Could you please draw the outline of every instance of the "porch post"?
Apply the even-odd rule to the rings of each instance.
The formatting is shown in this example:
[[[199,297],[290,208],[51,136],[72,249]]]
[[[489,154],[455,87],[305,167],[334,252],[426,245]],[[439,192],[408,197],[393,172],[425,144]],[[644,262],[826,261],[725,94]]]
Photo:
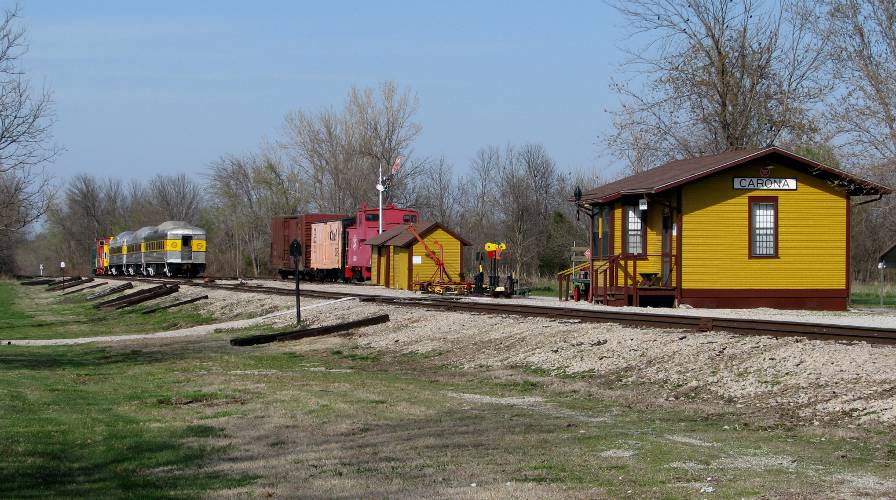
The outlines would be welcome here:
[[[594,256],[595,245],[594,236],[595,232],[594,221],[594,207],[592,206],[589,214],[590,222],[589,224],[591,228],[589,238],[590,243],[588,249],[590,254],[589,261],[589,284],[588,302],[593,304],[594,294],[594,289],[596,285],[596,280],[594,274]]]
[[[676,306],[681,305],[682,293],[682,244],[683,228],[682,224],[683,220],[682,195],[681,188],[677,191],[676,214],[676,224],[675,238],[676,254],[675,258],[676,262],[676,268],[675,272],[676,276],[675,286]]]

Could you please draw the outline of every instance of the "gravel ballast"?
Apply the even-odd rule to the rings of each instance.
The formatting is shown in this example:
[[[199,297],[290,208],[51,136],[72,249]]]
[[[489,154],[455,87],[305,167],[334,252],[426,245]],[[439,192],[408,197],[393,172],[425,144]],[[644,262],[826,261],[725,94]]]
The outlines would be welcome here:
[[[894,423],[896,415],[896,347],[882,347],[861,343],[843,343],[795,338],[735,335],[717,332],[699,333],[688,330],[636,328],[607,323],[581,323],[576,321],[458,313],[385,306],[367,303],[350,303],[321,308],[308,316],[315,323],[324,324],[389,312],[391,322],[359,330],[354,338],[361,346],[393,353],[425,353],[437,356],[440,362],[467,367],[529,367],[570,374],[589,373],[625,384],[649,383],[663,390],[668,400],[688,399],[738,407],[762,407],[808,420],[844,421],[856,425],[865,422]]]

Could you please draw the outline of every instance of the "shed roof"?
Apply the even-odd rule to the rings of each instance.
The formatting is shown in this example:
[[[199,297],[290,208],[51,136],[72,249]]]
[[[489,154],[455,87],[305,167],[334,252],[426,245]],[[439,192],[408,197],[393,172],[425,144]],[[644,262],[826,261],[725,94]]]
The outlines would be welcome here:
[[[892,193],[890,188],[808,159],[777,147],[767,147],[728,151],[718,154],[671,161],[650,170],[629,176],[593,189],[583,194],[582,202],[600,204],[609,202],[629,194],[648,194],[661,192],[754,160],[775,158],[784,165],[803,170],[812,175],[824,178],[840,185],[851,195],[876,195]]]
[[[896,267],[896,244],[895,244],[886,251],[880,255],[879,262],[883,263],[888,267]]]
[[[436,229],[441,229],[460,241],[465,246],[471,245],[468,241],[440,223],[432,221],[420,221],[414,224],[403,224],[392,228],[384,232],[373,238],[367,240],[364,244],[375,246],[387,246],[408,247],[416,242],[416,238],[408,229],[408,225],[413,225],[418,233],[423,237]]]

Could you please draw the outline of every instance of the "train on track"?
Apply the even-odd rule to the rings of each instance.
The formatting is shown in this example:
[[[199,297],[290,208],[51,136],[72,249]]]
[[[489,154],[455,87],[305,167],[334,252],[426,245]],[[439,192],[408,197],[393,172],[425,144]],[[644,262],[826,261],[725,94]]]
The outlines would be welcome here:
[[[333,213],[327,214],[308,214],[272,217],[271,264],[281,278],[285,279],[299,274],[300,279],[323,281],[366,281],[371,279],[371,247],[363,242],[378,235],[380,222],[379,209],[361,206],[354,215]],[[419,215],[416,210],[396,207],[390,204],[382,209],[382,229],[386,231],[396,226],[417,223]],[[289,252],[290,243],[295,239],[301,243],[303,251],[298,261],[298,270]]]
[[[125,231],[117,235],[99,239],[96,243],[95,275],[115,275],[174,276],[196,277],[205,273],[207,245],[205,230],[181,221],[168,221],[156,226],[147,226],[134,231]]]

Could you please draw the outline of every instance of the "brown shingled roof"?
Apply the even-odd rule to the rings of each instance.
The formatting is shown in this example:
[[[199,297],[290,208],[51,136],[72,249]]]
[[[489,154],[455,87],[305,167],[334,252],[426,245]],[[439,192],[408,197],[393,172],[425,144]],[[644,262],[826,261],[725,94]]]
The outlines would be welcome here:
[[[628,194],[658,193],[742,164],[765,157],[774,156],[788,166],[803,170],[813,175],[844,182],[850,195],[868,195],[889,194],[892,189],[853,175],[841,170],[826,166],[777,147],[768,147],[728,151],[718,154],[668,162],[653,169],[600,186],[583,194],[581,202],[599,204],[610,202]]]
[[[375,246],[389,246],[406,247],[410,246],[417,241],[415,236],[408,230],[407,223],[390,229],[373,238],[368,239],[364,244]],[[418,233],[423,237],[429,233],[436,229],[441,229],[460,241],[465,246],[471,245],[468,241],[438,222],[418,221],[414,226]]]

